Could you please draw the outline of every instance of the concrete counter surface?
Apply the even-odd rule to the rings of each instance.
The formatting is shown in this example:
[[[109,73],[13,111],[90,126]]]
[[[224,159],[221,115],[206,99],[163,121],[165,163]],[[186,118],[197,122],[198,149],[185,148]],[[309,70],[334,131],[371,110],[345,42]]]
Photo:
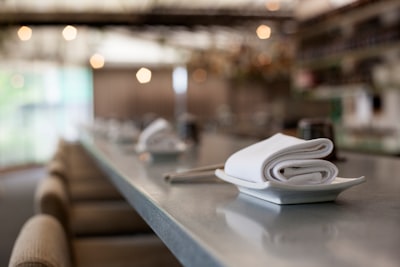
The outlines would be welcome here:
[[[355,177],[366,175],[367,181],[344,191],[332,202],[292,205],[277,205],[241,194],[234,185],[226,183],[192,183],[170,184],[163,179],[163,173],[175,170],[224,162],[229,155],[254,141],[219,135],[207,135],[203,136],[200,146],[175,158],[151,160],[144,156],[135,154],[131,146],[116,144],[105,139],[89,134],[82,136],[82,142],[85,147],[107,173],[113,183],[185,266],[319,266],[369,266],[392,267],[400,265],[400,190],[400,159],[388,157],[350,153],[339,153],[344,160],[337,162],[340,177]]]

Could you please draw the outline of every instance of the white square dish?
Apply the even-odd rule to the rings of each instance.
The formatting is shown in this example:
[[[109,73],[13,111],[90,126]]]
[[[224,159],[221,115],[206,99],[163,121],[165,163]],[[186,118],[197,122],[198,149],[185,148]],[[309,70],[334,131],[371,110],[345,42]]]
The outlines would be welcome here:
[[[253,185],[249,182],[243,182],[243,180],[227,175],[223,170],[219,169],[215,173],[217,177],[225,181],[232,183],[237,186],[240,192],[251,196],[277,204],[294,204],[309,203],[331,201],[335,200],[340,193],[345,190],[366,180],[364,176],[357,178],[346,178],[336,177],[331,184],[309,185],[297,185],[278,183],[266,182],[261,185]]]

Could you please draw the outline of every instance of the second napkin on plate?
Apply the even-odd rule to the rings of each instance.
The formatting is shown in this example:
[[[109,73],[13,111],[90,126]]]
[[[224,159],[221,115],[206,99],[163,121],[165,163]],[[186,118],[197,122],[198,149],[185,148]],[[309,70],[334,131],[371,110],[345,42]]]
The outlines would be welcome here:
[[[225,164],[224,170],[226,174],[237,179],[256,184],[268,182],[277,183],[286,183],[300,185],[325,184],[331,183],[336,177],[338,173],[337,167],[331,162],[321,159],[329,154],[333,148],[333,144],[329,139],[321,138],[310,140],[305,140],[279,133],[263,141],[256,143],[238,151],[229,157]]]
[[[138,141],[137,148],[138,152],[145,152],[143,151],[152,152],[158,152],[160,153],[182,151],[184,145],[177,135],[174,131],[170,123],[166,120],[162,118],[158,118],[145,128],[139,136]]]

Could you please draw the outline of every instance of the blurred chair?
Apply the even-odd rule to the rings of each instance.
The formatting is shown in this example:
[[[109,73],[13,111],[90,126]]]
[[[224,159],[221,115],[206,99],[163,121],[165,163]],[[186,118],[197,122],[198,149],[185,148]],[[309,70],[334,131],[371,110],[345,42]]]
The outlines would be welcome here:
[[[53,158],[48,164],[48,169],[49,177],[45,178],[37,188],[35,205],[38,212],[48,213],[54,215],[76,236],[101,235],[115,235],[153,232],[150,228],[122,196],[88,154],[80,143],[75,143],[67,142],[61,139]]]
[[[72,266],[72,259],[70,255],[70,249],[67,238],[63,228],[56,219],[48,215],[37,215],[28,220],[23,226],[14,244],[8,267],[14,267],[49,266],[63,266],[67,267]]]
[[[53,157],[47,165],[47,169],[50,174],[57,175],[62,178],[66,184],[72,201],[103,200],[121,200],[124,198],[107,178],[104,173],[85,150],[80,143],[75,143],[67,142],[61,139],[58,145]]]
[[[160,239],[153,235],[113,238],[94,238],[72,239],[65,233],[64,229],[58,220],[52,216],[42,214],[31,217],[23,226],[18,236],[13,248],[9,263],[9,267],[74,267],[117,267],[133,266],[144,267],[181,266],[176,259],[161,241]]]
[[[108,235],[121,235],[126,234],[149,233],[153,231],[134,209],[125,201],[119,201],[119,200],[75,202],[71,201],[64,181],[59,176],[51,175],[41,180],[36,190],[34,202],[35,210],[38,213],[48,214],[56,217],[73,236]]]

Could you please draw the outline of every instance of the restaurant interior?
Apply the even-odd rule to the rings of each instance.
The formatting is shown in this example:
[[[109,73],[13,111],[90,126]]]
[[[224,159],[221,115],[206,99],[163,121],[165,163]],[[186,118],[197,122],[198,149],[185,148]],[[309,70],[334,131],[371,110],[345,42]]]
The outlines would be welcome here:
[[[16,220],[0,232],[0,238],[10,242],[1,246],[0,265],[8,264],[15,239],[24,223],[37,209],[37,199],[44,191],[37,190],[47,174],[67,172],[71,175],[84,176],[86,171],[92,175],[105,176],[77,144],[85,131],[91,131],[115,144],[123,126],[129,126],[139,133],[158,118],[168,121],[180,139],[202,145],[201,134],[211,134],[258,141],[269,138],[277,133],[304,138],[313,123],[321,123],[331,131],[321,136],[331,139],[337,151],[384,157],[396,161],[400,152],[400,2],[396,0],[218,0],[184,1],[179,0],[109,1],[82,0],[78,2],[65,0],[58,1],[2,0],[0,4],[0,200],[0,213]],[[179,266],[158,242],[146,239],[144,248],[133,256],[145,258],[147,249],[162,255],[159,262],[144,261],[136,266]],[[24,175],[31,169],[33,180],[20,179],[14,190],[22,195],[17,208],[5,205],[10,180],[18,181],[18,172]],[[75,171],[54,163],[55,159],[60,160],[63,148],[76,156],[67,165],[83,169]],[[187,266],[214,266],[187,259],[172,245],[180,264]],[[135,231],[157,233],[135,216]],[[84,251],[87,243],[75,242],[73,249]],[[84,184],[66,182],[71,186],[83,190]],[[18,209],[26,213],[14,217]],[[231,266],[222,260],[219,266]]]

